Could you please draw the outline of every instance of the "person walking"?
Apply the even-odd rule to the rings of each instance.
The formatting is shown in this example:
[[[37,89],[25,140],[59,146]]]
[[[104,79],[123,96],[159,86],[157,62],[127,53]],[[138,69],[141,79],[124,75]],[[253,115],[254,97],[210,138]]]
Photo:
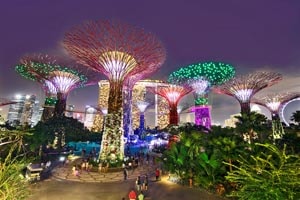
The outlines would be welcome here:
[[[135,190],[134,192],[134,189],[130,189],[132,190],[130,191],[128,196],[129,198],[129,200],[136,200],[136,196],[137,197]]]
[[[144,200],[144,195],[142,191],[141,191],[139,195],[138,196],[138,200]]]
[[[136,185],[137,191],[140,191],[141,189],[141,185],[142,185],[140,176],[138,176],[136,180]]]
[[[149,180],[148,182],[148,177],[149,176],[145,175],[142,188],[144,188],[141,190],[147,191],[148,189],[148,184]]]
[[[128,170],[127,172],[126,166],[123,170],[124,177],[124,181],[127,180],[128,174]]]
[[[158,181],[160,177],[160,171],[157,167],[155,171],[156,181]]]

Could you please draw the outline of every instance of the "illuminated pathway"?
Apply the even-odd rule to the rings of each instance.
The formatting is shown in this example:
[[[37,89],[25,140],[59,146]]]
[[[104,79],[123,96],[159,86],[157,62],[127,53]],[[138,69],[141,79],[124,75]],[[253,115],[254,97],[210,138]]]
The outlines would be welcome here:
[[[81,178],[79,179],[72,178],[66,170],[71,171],[70,167],[62,167],[56,169],[53,175],[53,177],[44,181],[33,184],[31,189],[32,193],[31,197],[27,200],[79,200],[83,199],[86,200],[120,200],[124,197],[128,200],[128,193],[132,187],[133,189],[135,184],[135,179],[137,175],[144,175],[145,170],[137,169],[132,174],[129,170],[129,176],[127,181],[123,181],[123,177],[122,172],[116,173],[107,173],[101,174],[94,172],[87,176],[88,172],[83,172]],[[224,198],[219,197],[199,189],[192,189],[186,186],[181,186],[168,181],[166,177],[162,177],[161,181],[156,182],[152,171],[149,175],[149,190],[145,192],[145,200],[180,200],[184,199],[195,200],[224,200]],[[149,170],[154,171],[153,166]]]

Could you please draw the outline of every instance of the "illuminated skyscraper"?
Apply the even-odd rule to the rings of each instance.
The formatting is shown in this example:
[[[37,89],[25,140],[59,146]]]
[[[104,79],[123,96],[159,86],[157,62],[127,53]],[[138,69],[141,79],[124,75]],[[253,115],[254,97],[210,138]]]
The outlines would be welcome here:
[[[36,99],[35,95],[16,95],[12,100],[18,103],[12,104],[10,105],[7,118],[11,126],[24,125],[26,124],[31,125],[32,123],[32,119],[33,113],[35,106]]]

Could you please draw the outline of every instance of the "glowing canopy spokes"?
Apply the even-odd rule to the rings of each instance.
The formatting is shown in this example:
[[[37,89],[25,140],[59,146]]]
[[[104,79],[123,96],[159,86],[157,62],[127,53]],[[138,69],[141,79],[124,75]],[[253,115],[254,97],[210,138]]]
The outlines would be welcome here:
[[[137,65],[137,63],[135,59],[130,55],[126,53],[117,51],[109,51],[111,52],[106,52],[102,54],[99,58],[99,62],[103,65],[104,69],[108,72],[109,76],[109,79],[114,80],[123,80],[125,76],[131,72]]]
[[[237,90],[234,94],[237,99],[241,102],[249,102],[250,99],[253,93],[253,89],[240,89],[242,90]]]
[[[193,88],[194,92],[199,95],[206,93],[210,86],[210,85],[209,81],[204,78],[200,78],[198,79],[192,79],[187,82],[189,86],[190,85]]]
[[[231,96],[233,96],[240,102],[241,106],[241,112],[249,113],[250,111],[250,103],[251,99],[253,96],[255,94],[259,91],[265,88],[273,85],[277,83],[281,80],[282,80],[282,75],[278,73],[274,72],[257,71],[257,72],[252,73],[247,75],[236,77],[232,79],[220,86],[215,87],[214,90],[216,93],[225,94]]]
[[[165,50],[161,42],[152,34],[146,32],[142,29],[121,22],[119,21],[100,20],[96,21],[91,21],[75,27],[65,34],[63,45],[70,54],[75,57],[78,62],[104,74],[109,78],[118,78],[125,79],[127,76],[136,74],[141,72],[154,64],[158,68],[161,66],[165,59]],[[115,71],[109,66],[118,63],[117,71],[123,74],[115,74]],[[123,71],[119,70],[123,67]]]
[[[43,85],[47,94],[47,96],[49,96],[56,95],[57,93],[57,89],[54,84],[50,81],[49,80],[45,80]]]
[[[70,73],[71,72],[59,71],[54,71],[49,74],[49,80],[56,88],[58,93],[59,92],[65,94],[69,93],[73,88],[82,84],[81,81],[80,77],[76,74]]]
[[[170,124],[177,125],[179,120],[178,115],[177,109],[178,103],[182,97],[186,95],[192,91],[192,88],[188,87],[184,87],[175,85],[168,85],[170,86],[154,88],[149,88],[149,92],[150,91],[155,94],[157,94],[163,97],[167,100],[169,104],[170,118]]]
[[[280,107],[284,104],[289,101],[297,98],[300,97],[300,93],[292,92],[284,92],[282,93],[276,93],[268,94],[259,98],[259,97],[254,98],[252,101],[251,99],[251,103],[255,103],[263,106],[267,108],[270,112],[278,114]]]
[[[145,112],[146,109],[149,105],[149,103],[144,101],[138,101],[136,104],[138,108],[140,111],[140,112],[144,113],[142,112]]]

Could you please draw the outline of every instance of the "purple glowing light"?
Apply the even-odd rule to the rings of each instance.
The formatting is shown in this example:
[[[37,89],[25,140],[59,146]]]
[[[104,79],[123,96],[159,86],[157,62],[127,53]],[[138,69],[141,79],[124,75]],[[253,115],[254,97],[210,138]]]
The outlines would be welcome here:
[[[210,85],[209,81],[203,78],[199,78],[201,79],[193,79],[188,81],[188,83],[193,89],[195,93],[200,95],[205,93],[208,89],[210,86]]]
[[[53,72],[53,76],[49,79],[56,87],[58,92],[65,94],[69,92],[69,91],[73,89],[73,87],[76,87],[77,83],[79,83],[81,81],[79,76],[72,74],[68,72],[56,71]]]
[[[245,103],[243,102],[248,102],[253,94],[253,90],[251,89],[241,89],[236,91],[235,90],[234,95],[239,101]]]

